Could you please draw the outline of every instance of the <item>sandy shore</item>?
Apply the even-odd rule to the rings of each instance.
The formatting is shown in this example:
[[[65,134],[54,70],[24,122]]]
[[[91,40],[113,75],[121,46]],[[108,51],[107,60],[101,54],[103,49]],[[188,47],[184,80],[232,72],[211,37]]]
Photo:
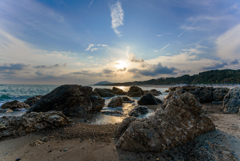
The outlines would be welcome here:
[[[53,161],[51,160],[68,161],[76,160],[83,161],[93,161],[97,160],[102,161],[137,160],[139,161],[144,160],[183,160],[184,152],[180,146],[161,153],[150,153],[128,152],[115,147],[116,140],[113,139],[113,133],[118,124],[102,125],[94,125],[79,123],[67,127],[65,127],[54,130],[49,130],[28,134],[29,135],[13,138],[7,138],[0,141],[0,161],[6,161],[15,160],[19,158],[23,161],[37,160],[40,161]],[[209,110],[206,115],[213,121],[217,128],[217,130],[195,138],[194,141],[201,140],[208,140],[212,142],[215,142],[230,149],[237,159],[240,160],[240,114],[222,114],[219,110],[221,105],[211,107],[211,104],[204,104],[202,109],[217,109],[215,110]],[[49,140],[37,146],[32,146],[33,143],[46,136]]]

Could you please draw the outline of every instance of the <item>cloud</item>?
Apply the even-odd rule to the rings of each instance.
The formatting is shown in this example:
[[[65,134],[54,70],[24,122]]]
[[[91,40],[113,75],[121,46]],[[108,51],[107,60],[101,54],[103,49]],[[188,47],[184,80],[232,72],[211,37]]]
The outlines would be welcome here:
[[[13,64],[15,63],[4,63],[4,64],[0,66],[0,71],[13,70],[22,70],[26,68],[31,66],[32,65],[28,65],[19,63]]]
[[[110,74],[114,72],[113,70],[108,69],[104,69],[103,72],[105,74]]]
[[[91,59],[94,57],[92,56],[87,57],[90,59]]]
[[[161,34],[155,36],[160,37],[162,36],[172,34],[170,33],[165,33],[167,34]]]
[[[111,15],[112,21],[112,26],[111,26],[114,31],[119,37],[122,36],[118,30],[117,29],[117,28],[125,23],[123,23],[124,19],[124,11],[123,11],[121,3],[118,1],[117,3],[110,6]]]
[[[140,58],[138,60],[138,57],[137,59],[135,55],[131,53],[131,54],[126,55],[128,56],[128,61],[131,62],[144,62],[144,60]]]
[[[198,20],[195,20],[190,26],[185,29],[182,33],[177,36],[178,39],[180,36],[181,36],[194,25]]]
[[[127,70],[127,68],[125,67],[121,69],[116,70],[119,72],[122,72]]]
[[[240,24],[237,25],[227,31],[216,39],[217,50],[217,54],[220,58],[225,59],[240,59]]]
[[[88,48],[85,49],[85,51],[93,51],[91,52],[98,50],[100,46],[101,47],[108,47],[108,45],[102,44],[89,44]],[[94,47],[94,46],[98,46],[99,47]]]
[[[236,59],[233,60],[229,62],[230,65],[234,65],[239,64],[239,61]]]
[[[41,69],[50,69],[62,67],[62,66],[58,64],[57,64],[50,66],[42,65],[34,66],[34,68]],[[64,66],[63,67],[67,67],[67,63],[66,63],[62,65]]]
[[[129,69],[128,72],[133,73],[138,75],[149,76],[156,76],[162,74],[169,74],[173,75],[177,74],[173,71],[177,70],[176,68],[172,67],[169,68],[165,66],[161,66],[163,65],[159,62],[158,64],[148,65],[147,69],[136,69],[138,68]]]
[[[91,76],[95,76],[102,77],[102,73],[93,72],[89,70],[82,70],[84,71],[73,72],[70,74],[78,75]]]
[[[204,70],[210,70],[219,69],[224,67],[228,65],[228,63],[217,63],[212,66],[206,67],[201,68]]]

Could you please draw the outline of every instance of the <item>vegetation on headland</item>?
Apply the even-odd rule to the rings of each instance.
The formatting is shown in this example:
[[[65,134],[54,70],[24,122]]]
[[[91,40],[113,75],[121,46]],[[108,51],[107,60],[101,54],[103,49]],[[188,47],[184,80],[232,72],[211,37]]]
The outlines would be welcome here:
[[[117,86],[121,86],[140,85],[165,85],[184,84],[239,84],[240,82],[240,69],[238,70],[224,69],[226,70],[212,70],[199,73],[191,76],[187,74],[179,77],[171,77],[154,79],[143,81],[126,82],[122,83],[118,83],[104,84],[106,85]]]

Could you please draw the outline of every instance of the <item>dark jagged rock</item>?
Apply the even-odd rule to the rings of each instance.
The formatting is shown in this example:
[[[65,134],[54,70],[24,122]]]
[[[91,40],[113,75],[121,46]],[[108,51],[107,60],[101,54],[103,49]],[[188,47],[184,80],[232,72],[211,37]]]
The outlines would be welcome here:
[[[125,118],[122,122],[116,129],[114,133],[114,136],[117,138],[121,137],[122,135],[127,129],[132,122],[136,120],[136,118],[134,117],[129,117]]]
[[[83,88],[82,86],[78,85],[63,85],[58,87],[51,92],[46,95],[42,96],[27,112],[45,112],[53,110],[57,111],[61,111],[67,116],[71,116],[86,117],[87,113],[91,111],[92,111],[92,104],[89,96],[87,95],[89,91],[85,91],[86,87]]]
[[[160,108],[157,109],[154,115],[148,118],[125,122],[124,127],[127,127],[118,140],[116,146],[125,150],[132,151],[144,151],[142,152],[151,151],[163,151],[163,150],[183,145],[185,143],[195,138],[196,136],[215,130],[215,126],[209,118],[200,115],[202,110],[201,109],[201,104],[196,100],[195,96],[189,93],[190,92],[186,92],[176,97],[178,98],[173,97],[165,104]]]
[[[210,102],[212,102],[212,90],[208,88],[206,88],[202,89],[199,93],[198,97],[199,97],[201,103]]]
[[[158,96],[162,94],[161,91],[157,91],[156,89],[151,89],[150,91],[154,96]]]
[[[129,112],[129,116],[139,117],[140,116],[148,113],[148,108],[144,106],[136,106],[134,109]]]
[[[187,153],[189,154],[188,157],[185,159],[190,160],[209,161],[237,161],[237,160],[231,152],[226,147],[219,145],[218,144],[207,141],[201,141],[194,145],[193,148],[190,149],[192,150]]]
[[[119,97],[116,97],[112,98],[107,106],[110,107],[112,107],[113,108],[122,106],[123,102],[121,97],[117,96]]]
[[[51,111],[47,112],[42,112],[36,113],[38,112],[33,112],[16,117],[17,116],[5,116],[0,118],[0,138],[3,137],[14,135],[19,135],[29,133],[27,132],[38,131],[47,128],[55,128],[61,126],[67,125],[69,122],[68,118],[61,112],[59,111]]]
[[[158,105],[158,101],[156,99],[152,94],[152,93],[149,92],[147,93],[141,97],[138,101],[138,104],[141,105]]]
[[[213,101],[222,101],[225,96],[229,91],[231,89],[225,88],[216,88],[215,90],[214,88],[213,95]]]
[[[127,96],[122,96],[121,99],[122,97],[122,102],[125,103],[131,103],[135,102],[134,99],[131,98]]]
[[[90,98],[90,99],[92,103],[92,111],[99,111],[104,107],[105,103],[105,99],[101,98],[96,92],[92,92],[89,94]]]
[[[28,109],[30,106],[27,104],[20,102],[16,100],[15,100],[11,102],[8,102],[4,103],[1,107],[1,109],[9,109],[14,110],[19,108],[23,108]]]
[[[28,106],[32,106],[43,96],[41,95],[36,95],[38,96],[31,97],[24,101],[24,103],[30,105]]]
[[[107,110],[100,112],[105,115],[119,116],[120,116],[124,115],[122,113],[118,111]]]
[[[240,105],[240,87],[236,87],[232,89],[231,89],[228,94],[224,97],[223,104],[224,108],[223,106],[223,112],[226,113],[232,114],[235,113],[239,113]]]
[[[115,87],[112,88],[113,93],[115,93],[117,95],[126,95],[128,93],[119,88]]]
[[[103,97],[114,97],[115,95],[111,89],[102,88],[104,89],[100,88],[95,88],[94,91],[95,92],[100,96]]]
[[[144,93],[142,89],[140,87],[136,86],[131,86],[128,92],[127,91],[127,96],[134,97],[140,97],[144,95]]]

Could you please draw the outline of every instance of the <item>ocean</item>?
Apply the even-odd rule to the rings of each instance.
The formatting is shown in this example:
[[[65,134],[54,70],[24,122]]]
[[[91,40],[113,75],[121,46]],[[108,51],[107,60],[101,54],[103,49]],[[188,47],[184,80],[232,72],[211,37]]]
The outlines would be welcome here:
[[[19,85],[7,84],[3,84],[1,85],[0,86],[0,108],[3,103],[10,102],[10,101],[17,100],[21,102],[24,102],[27,98],[38,95],[44,95],[50,92],[60,85]],[[123,117],[116,116],[114,117],[106,115],[96,115],[93,122],[97,124],[113,123],[120,122],[127,116],[127,113],[137,105],[137,101],[140,97],[134,97],[133,99],[135,100],[135,104],[124,104],[123,107],[116,108],[112,108],[108,107],[107,106],[111,98],[109,97],[104,97],[105,101],[105,105],[102,110],[103,111],[117,111],[123,113]],[[159,86],[138,86],[140,87],[144,90],[156,89],[161,91],[164,94],[155,97],[162,99],[168,94],[164,92],[164,91],[168,89],[167,87]],[[23,110],[19,111],[15,111],[11,113],[0,113],[0,117],[5,116],[20,116],[22,115],[27,111],[23,109]],[[113,86],[92,86],[93,89],[98,88],[107,88],[112,89]],[[125,91],[128,91],[130,87],[128,86],[115,86],[122,89]],[[152,114],[154,110],[149,109],[149,113],[148,115],[142,117],[147,117],[151,115]]]

